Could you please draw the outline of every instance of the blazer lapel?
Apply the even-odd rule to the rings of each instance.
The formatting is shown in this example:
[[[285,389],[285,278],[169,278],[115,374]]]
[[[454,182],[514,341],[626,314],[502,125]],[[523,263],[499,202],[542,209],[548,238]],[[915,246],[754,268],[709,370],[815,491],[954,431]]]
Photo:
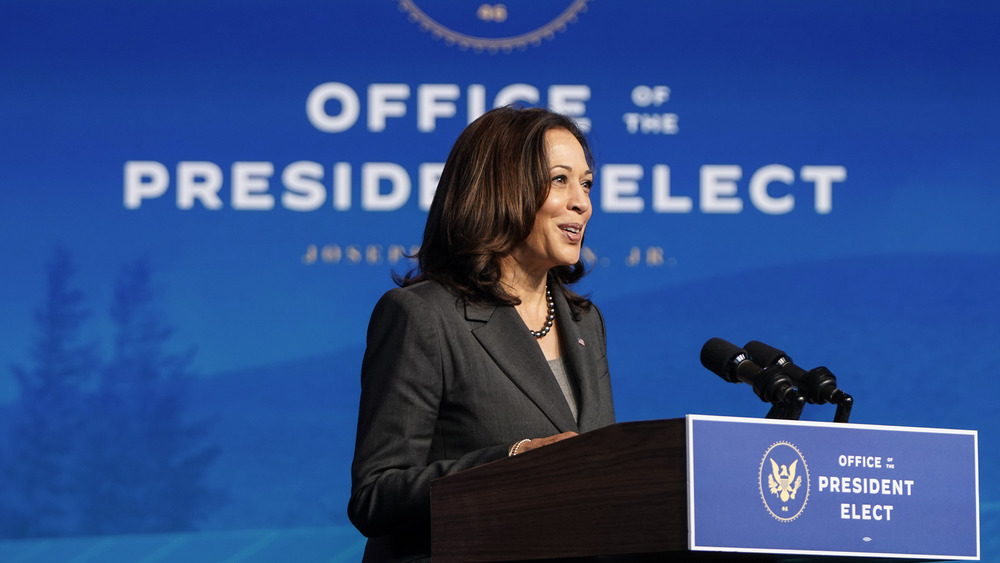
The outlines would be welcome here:
[[[562,293],[558,291],[555,301],[564,357],[569,367],[570,374],[576,384],[578,407],[578,425],[582,432],[596,428],[599,420],[599,404],[598,379],[600,375],[594,356],[599,348],[600,343],[595,340],[601,335],[587,334],[582,330],[580,321],[576,320],[572,308]],[[591,340],[589,349],[587,339]]]
[[[513,307],[507,306],[476,305],[466,302],[466,319],[485,323],[471,331],[497,365],[552,422],[560,432],[578,431],[578,427],[559,387],[537,343],[529,333]]]

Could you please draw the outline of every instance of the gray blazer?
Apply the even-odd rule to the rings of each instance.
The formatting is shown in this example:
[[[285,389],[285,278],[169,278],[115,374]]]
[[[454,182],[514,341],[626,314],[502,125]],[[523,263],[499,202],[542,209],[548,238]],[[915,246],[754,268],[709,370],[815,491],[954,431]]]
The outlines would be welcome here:
[[[506,456],[510,447],[519,439],[544,437],[568,431],[586,432],[615,422],[607,359],[604,320],[595,306],[587,314],[573,309],[561,293],[554,290],[556,317],[567,367],[577,392],[579,423],[575,419],[538,345],[513,307],[471,304],[434,281],[388,291],[376,305],[370,321],[363,364],[356,447],[352,469],[352,493],[348,510],[351,521],[369,540],[364,561],[405,561],[429,554],[430,484],[433,479]]]

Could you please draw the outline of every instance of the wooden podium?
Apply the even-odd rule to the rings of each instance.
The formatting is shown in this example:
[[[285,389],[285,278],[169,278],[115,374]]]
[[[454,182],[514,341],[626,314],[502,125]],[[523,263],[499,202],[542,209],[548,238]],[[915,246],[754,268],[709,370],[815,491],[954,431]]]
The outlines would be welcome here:
[[[435,563],[579,557],[583,556],[683,552],[687,549],[685,446],[684,419],[639,422],[620,423],[514,457],[487,464],[435,481],[432,485],[432,552]]]
[[[800,501],[812,490],[807,517],[785,519],[764,506],[773,462],[764,463],[773,450],[761,457],[759,446],[738,436],[740,427],[764,426],[765,434],[772,431],[762,420],[691,416],[681,419],[619,423],[510,458],[479,466],[432,482],[432,552],[434,563],[555,559],[561,560],[652,561],[917,561],[978,558],[978,470],[973,462],[964,487],[964,522],[956,528],[964,542],[954,552],[932,546],[929,551],[874,553],[871,546],[912,543],[882,535],[885,522],[856,522],[841,503],[854,500],[826,490],[831,472],[846,473],[826,444],[831,434],[853,445],[866,442],[868,434],[887,433],[889,437],[872,439],[869,445],[878,451],[894,449],[898,433],[918,451],[926,444],[924,434],[898,427],[872,427],[867,434],[863,425],[801,423],[772,430],[791,433],[803,447],[791,453],[808,458],[816,478],[806,475]],[[947,490],[947,501],[941,501],[934,465],[877,469],[879,476],[905,477],[910,470],[924,477],[911,486],[919,493],[909,497],[885,497],[896,504],[892,529],[905,517],[918,520],[955,496]],[[743,549],[743,544],[706,549],[696,540],[714,526],[714,536],[736,536],[754,526],[770,527],[799,545]],[[687,442],[704,443],[691,428],[704,419],[718,427],[707,456]],[[714,479],[722,488],[709,490],[710,509],[702,510],[693,480],[703,485]],[[974,431],[941,431],[965,433],[957,438],[961,452],[978,449]],[[922,529],[939,529],[939,522],[917,522],[910,538],[926,536]],[[864,526],[856,548],[850,543],[858,526]],[[946,466],[948,480],[941,483],[953,483],[954,467]],[[851,526],[846,540],[831,537]],[[937,440],[952,436],[929,434],[926,439]],[[773,443],[770,435],[765,435],[761,444]],[[742,505],[728,501],[743,495]],[[735,492],[720,492],[732,483]],[[814,444],[809,443],[812,434],[820,434]],[[818,528],[806,530],[811,520]],[[833,466],[822,467],[828,457]],[[804,457],[799,472],[806,470]]]

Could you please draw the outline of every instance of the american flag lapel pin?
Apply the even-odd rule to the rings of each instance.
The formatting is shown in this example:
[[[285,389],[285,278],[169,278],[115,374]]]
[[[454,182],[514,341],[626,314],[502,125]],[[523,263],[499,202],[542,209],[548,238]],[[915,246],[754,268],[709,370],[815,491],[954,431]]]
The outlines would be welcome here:
[[[579,338],[578,341],[579,345],[584,347],[586,346],[585,342],[583,338]]]

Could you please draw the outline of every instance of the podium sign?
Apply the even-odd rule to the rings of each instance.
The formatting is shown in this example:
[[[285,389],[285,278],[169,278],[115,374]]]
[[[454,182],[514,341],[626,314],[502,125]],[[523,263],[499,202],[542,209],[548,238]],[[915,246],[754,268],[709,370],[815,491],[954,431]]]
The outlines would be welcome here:
[[[686,416],[689,550],[716,551],[941,559],[977,559],[979,555],[978,437],[975,431],[948,430],[690,415]]]

